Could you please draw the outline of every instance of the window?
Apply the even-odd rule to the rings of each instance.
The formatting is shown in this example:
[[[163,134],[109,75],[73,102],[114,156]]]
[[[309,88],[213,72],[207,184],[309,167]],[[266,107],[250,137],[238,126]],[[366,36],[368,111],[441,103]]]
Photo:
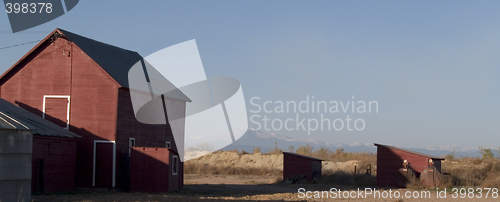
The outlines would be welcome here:
[[[135,138],[129,138],[129,157],[131,154],[131,147],[135,147]]]
[[[70,96],[60,95],[44,95],[43,99],[43,103],[42,112],[43,112],[42,117],[68,130],[70,121]]]
[[[166,141],[166,148],[171,148],[171,143],[168,141]]]
[[[135,145],[135,138],[129,138],[129,147],[134,147]]]
[[[173,175],[177,175],[178,173],[178,157],[177,155],[173,155],[172,162],[172,173]]]

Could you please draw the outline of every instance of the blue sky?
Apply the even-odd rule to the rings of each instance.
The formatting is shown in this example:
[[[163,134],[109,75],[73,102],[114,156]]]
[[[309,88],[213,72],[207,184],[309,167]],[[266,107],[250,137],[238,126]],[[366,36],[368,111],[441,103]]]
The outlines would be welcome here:
[[[138,52],[145,56],[171,45],[192,39],[196,39],[207,76],[226,76],[238,79],[242,84],[246,100],[258,96],[263,101],[301,101],[314,94],[316,100],[350,101],[354,95],[356,100],[370,101],[375,100],[379,103],[379,112],[370,114],[330,114],[330,118],[343,118],[347,115],[365,120],[366,126],[363,131],[319,131],[309,135],[302,131],[276,131],[280,134],[304,138],[312,138],[335,142],[353,143],[357,141],[417,147],[425,147],[429,145],[462,145],[472,147],[482,146],[495,148],[499,147],[500,115],[500,29],[499,3],[494,1],[422,1],[416,2],[382,1],[140,1],[81,1],[73,10],[54,20],[34,28],[15,34],[11,33],[6,12],[0,15],[0,47],[12,45],[41,39],[57,27],[94,39]],[[20,47],[0,50],[0,71],[5,71],[31,48],[33,44]],[[293,118],[296,114],[266,114],[270,117],[282,119]],[[304,115],[318,118],[317,114]],[[254,109],[247,102],[248,110]]]

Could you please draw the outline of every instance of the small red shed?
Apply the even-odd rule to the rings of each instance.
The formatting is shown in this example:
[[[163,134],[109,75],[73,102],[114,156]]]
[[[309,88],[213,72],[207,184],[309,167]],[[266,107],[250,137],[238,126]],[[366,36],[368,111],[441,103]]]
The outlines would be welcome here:
[[[130,191],[135,192],[141,192],[156,193],[172,191],[178,191],[183,185],[183,177],[179,171],[183,169],[178,153],[170,149],[166,148],[138,147],[132,147],[131,149],[130,174]]]
[[[312,181],[316,177],[320,177],[321,175],[322,164],[322,160],[298,154],[287,152],[283,152],[283,180],[293,179],[297,175],[303,175],[308,179],[306,180]]]
[[[441,172],[441,160],[444,160],[444,158],[439,157],[408,150],[391,146],[374,143],[375,146],[377,146],[377,186],[382,187],[398,187],[396,177],[399,173],[398,170],[403,167],[403,161],[406,160],[408,161],[418,177],[422,171],[428,167],[429,159],[432,159],[437,170]]]
[[[31,164],[31,188],[33,193],[48,192],[64,192],[74,190],[75,186],[75,178],[77,147],[77,141],[82,137],[38,116],[11,103],[5,100],[0,98],[0,119],[6,123],[5,127],[9,126],[13,129],[31,130],[33,133],[33,139]]]

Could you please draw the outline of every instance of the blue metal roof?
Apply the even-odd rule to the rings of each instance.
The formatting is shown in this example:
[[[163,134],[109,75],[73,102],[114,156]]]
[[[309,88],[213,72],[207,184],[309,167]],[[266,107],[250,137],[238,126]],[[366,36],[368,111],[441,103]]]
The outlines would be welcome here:
[[[142,57],[139,53],[121,48],[84,37],[62,29],[59,29],[65,37],[77,45],[81,49],[93,60],[100,66],[120,85],[127,88],[129,87],[128,80],[128,73],[131,67],[136,63],[142,59]]]
[[[45,136],[63,137],[70,138],[80,138],[82,137],[57,125],[43,118],[24,109],[5,100],[0,98],[0,129],[28,130],[32,130],[33,134]]]

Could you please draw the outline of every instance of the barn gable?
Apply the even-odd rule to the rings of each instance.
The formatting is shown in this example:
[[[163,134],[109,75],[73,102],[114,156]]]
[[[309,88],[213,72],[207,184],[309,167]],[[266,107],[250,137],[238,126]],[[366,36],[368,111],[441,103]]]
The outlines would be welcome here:
[[[131,51],[84,37],[62,29],[58,28],[42,40],[9,69],[0,76],[0,82],[19,64],[26,59],[48,40],[54,40],[59,37],[65,38],[74,43],[78,47],[92,60],[99,66],[115,81],[122,87],[128,88],[128,71],[136,62],[141,60],[143,58],[137,52]]]

